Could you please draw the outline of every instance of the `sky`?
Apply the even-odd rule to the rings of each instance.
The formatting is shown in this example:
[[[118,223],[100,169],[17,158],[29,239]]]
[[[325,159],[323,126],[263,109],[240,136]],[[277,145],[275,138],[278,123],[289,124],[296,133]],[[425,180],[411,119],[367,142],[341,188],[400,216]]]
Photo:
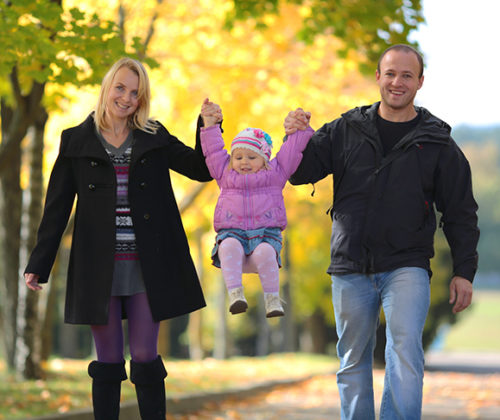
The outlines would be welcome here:
[[[416,98],[416,104],[426,107],[430,112],[449,123],[453,127],[463,124],[478,126],[500,124],[500,0],[423,0],[423,11],[426,22],[411,37],[418,41],[425,58],[424,83]]]

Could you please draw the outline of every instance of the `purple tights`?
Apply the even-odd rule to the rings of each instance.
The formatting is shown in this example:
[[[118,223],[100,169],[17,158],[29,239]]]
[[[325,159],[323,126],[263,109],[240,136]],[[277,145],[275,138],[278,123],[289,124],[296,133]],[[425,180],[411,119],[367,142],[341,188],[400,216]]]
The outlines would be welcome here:
[[[159,323],[153,320],[146,293],[141,293],[130,296],[112,296],[110,300],[108,325],[92,325],[91,328],[96,348],[97,358],[98,361],[108,363],[118,363],[124,360],[124,344],[121,313],[122,315],[122,304],[127,314],[128,322],[128,332],[130,352],[132,360],[139,362],[147,362],[157,358],[157,345],[159,329]]]

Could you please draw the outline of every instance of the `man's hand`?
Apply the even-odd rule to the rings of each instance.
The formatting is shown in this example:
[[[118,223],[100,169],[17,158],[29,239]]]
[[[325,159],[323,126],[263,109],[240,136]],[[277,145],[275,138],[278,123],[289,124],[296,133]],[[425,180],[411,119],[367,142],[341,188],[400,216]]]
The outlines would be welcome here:
[[[290,111],[284,121],[284,126],[286,134],[289,135],[294,133],[298,130],[305,130],[309,125],[311,114],[310,112],[305,112],[302,108],[298,108],[294,111]]]
[[[221,109],[219,105],[212,102],[211,103],[207,97],[203,103],[201,109],[201,115],[204,123],[204,127],[209,127],[221,122],[222,120],[222,113]]]
[[[37,291],[42,289],[38,282],[39,278],[39,275],[32,273],[25,273],[24,276],[25,282],[28,288],[32,290]]]
[[[453,313],[455,314],[465,309],[471,304],[473,291],[472,283],[468,280],[464,278],[459,276],[454,276],[450,284],[450,298],[449,303],[454,305],[452,309]]]

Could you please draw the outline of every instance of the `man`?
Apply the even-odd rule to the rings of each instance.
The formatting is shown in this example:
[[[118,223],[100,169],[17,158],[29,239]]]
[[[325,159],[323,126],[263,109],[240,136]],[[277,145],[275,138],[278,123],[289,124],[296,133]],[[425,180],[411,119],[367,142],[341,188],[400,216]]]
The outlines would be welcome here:
[[[351,110],[314,133],[303,155],[303,160],[291,180],[292,184],[314,183],[330,174],[334,176],[334,199],[332,213],[331,262],[328,272],[332,277],[332,293],[338,338],[337,350],[340,361],[337,379],[341,401],[342,419],[375,420],[372,372],[373,350],[381,305],[386,316],[386,374],[380,414],[381,419],[420,419],[421,413],[424,364],[422,333],[430,302],[430,259],[434,254],[433,239],[436,228],[434,206],[443,214],[440,222],[452,251],[454,273],[450,285],[450,300],[455,314],[469,306],[472,298],[472,283],[477,267],[477,205],[472,195],[471,176],[468,162],[450,135],[450,127],[424,108],[414,106],[414,97],[424,82],[422,58],[416,50],[406,45],[393,45],[381,55],[376,72],[381,98],[380,102]],[[289,113],[284,123],[287,134],[307,127],[311,115],[300,108]]]

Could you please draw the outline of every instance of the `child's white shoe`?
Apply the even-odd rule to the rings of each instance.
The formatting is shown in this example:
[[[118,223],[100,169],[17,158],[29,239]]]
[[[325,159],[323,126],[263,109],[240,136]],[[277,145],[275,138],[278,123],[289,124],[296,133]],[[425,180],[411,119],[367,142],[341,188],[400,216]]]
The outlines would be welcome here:
[[[229,310],[233,315],[236,314],[245,312],[248,308],[248,304],[243,292],[243,287],[238,287],[228,291],[229,295]]]
[[[279,317],[284,315],[284,310],[278,295],[274,295],[270,293],[265,293],[264,296],[266,315],[267,318],[275,317]]]

